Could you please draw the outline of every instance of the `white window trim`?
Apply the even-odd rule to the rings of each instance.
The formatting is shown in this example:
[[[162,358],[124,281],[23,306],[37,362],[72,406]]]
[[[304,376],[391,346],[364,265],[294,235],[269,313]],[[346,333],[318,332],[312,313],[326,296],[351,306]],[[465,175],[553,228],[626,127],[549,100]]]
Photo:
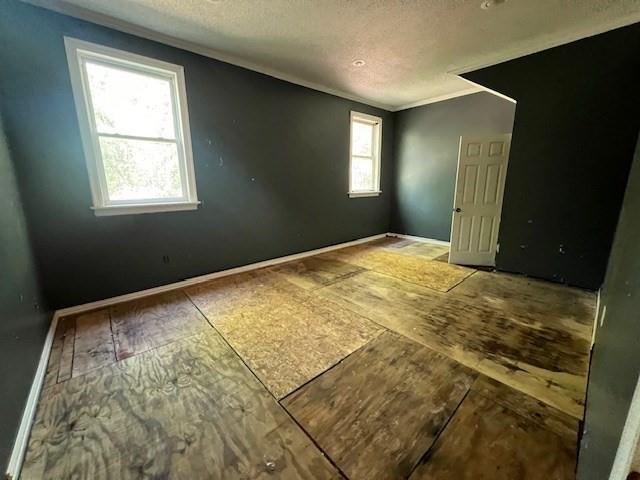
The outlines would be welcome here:
[[[382,127],[382,118],[367,114],[354,111],[350,111],[350,116],[349,129],[350,133],[349,154],[349,175],[348,194],[350,198],[370,197],[379,196],[382,192],[380,189],[381,167]],[[351,177],[352,167],[352,148],[353,134],[352,129],[354,120],[365,123],[369,123],[375,125],[374,132],[373,150],[374,170],[374,190],[355,191],[351,189],[352,181]]]
[[[199,204],[197,197],[184,73],[184,67],[155,59],[68,37],[64,37],[65,46],[75,104],[91,189],[94,214],[98,216],[163,212],[197,209]],[[182,186],[184,197],[177,199],[150,199],[131,202],[109,201],[99,145],[89,87],[82,66],[82,61],[88,58],[111,64],[115,67],[122,66],[169,79],[173,100],[176,135],[175,142],[178,149]],[[145,136],[144,140],[154,140]]]

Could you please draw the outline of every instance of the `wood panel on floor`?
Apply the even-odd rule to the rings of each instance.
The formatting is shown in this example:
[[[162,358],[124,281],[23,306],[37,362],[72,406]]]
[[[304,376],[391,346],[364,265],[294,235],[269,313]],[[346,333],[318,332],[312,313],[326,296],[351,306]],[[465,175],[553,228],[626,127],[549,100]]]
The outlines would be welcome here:
[[[399,237],[390,237],[386,237],[369,242],[363,245],[369,248],[369,247],[382,248],[394,250],[402,248],[417,243],[416,241]]]
[[[532,397],[488,377],[480,374],[470,389],[505,407],[563,438],[567,444],[577,448],[577,440],[579,428],[579,421],[573,417]]]
[[[105,309],[82,314],[77,316],[75,320],[75,333],[74,354],[72,376],[75,377],[83,374],[95,369],[114,363],[116,360],[114,343],[111,328],[109,311]]]
[[[448,252],[434,258],[434,261],[437,261],[445,263],[449,263],[449,252]]]
[[[322,254],[322,258],[334,258],[357,265],[376,272],[385,274],[404,281],[433,289],[442,292],[447,292],[476,271],[471,268],[440,262],[435,262],[428,259],[380,249],[363,247],[359,248],[352,247]]]
[[[68,331],[70,327],[75,327],[75,325],[71,318],[67,317],[63,317],[58,320],[51,349],[43,382],[43,388],[45,389],[58,383],[58,378],[61,366],[65,340],[68,334],[73,342],[74,337],[73,331]],[[71,359],[72,361],[73,349],[71,345]],[[71,370],[71,364],[69,364],[69,373]]]
[[[318,293],[390,329],[402,334],[508,385],[528,394],[577,418],[582,418],[590,341],[568,329],[550,313],[542,315],[528,309],[500,308],[482,301],[478,302],[457,298],[455,289],[447,294],[439,294],[430,289],[374,272],[364,272],[356,276],[318,290]],[[493,274],[487,274],[486,281],[491,284]]]
[[[62,348],[60,358],[57,379],[57,383],[69,380],[72,376],[73,361],[76,329],[75,326],[75,317],[70,317],[62,320],[62,325],[60,326],[63,332],[62,339]]]
[[[263,289],[253,288],[222,280],[210,282],[206,288],[198,288],[196,293],[191,290],[194,300],[216,328],[262,381],[276,398],[281,398],[329,368],[382,332],[381,327],[349,310],[327,300],[299,292],[295,295],[290,295],[282,290],[269,288],[270,280],[263,278]],[[234,303],[224,292],[238,295],[238,288],[245,292]],[[249,290],[256,293],[249,302],[241,300]]]
[[[405,255],[409,255],[429,260],[433,260],[444,255],[448,255],[449,247],[445,245],[432,244],[428,243],[416,242],[415,243],[408,245],[403,248],[397,250],[397,252]]]
[[[110,308],[110,312],[117,359],[121,360],[185,337],[196,334],[210,327],[203,316],[182,291],[172,291],[165,293],[115,305]]]
[[[469,389],[475,377],[473,371],[419,344],[391,332],[386,332],[333,368],[289,396],[282,402],[285,407],[347,476],[352,480],[382,478],[406,478],[423,454],[431,445]]]
[[[564,480],[575,479],[575,446],[553,432],[508,408],[472,390],[463,401],[450,422],[433,447],[422,460],[409,480],[475,480],[480,479],[503,480],[525,479],[530,480]]]
[[[240,479],[277,478],[289,479],[312,478],[341,478],[335,469],[215,332],[211,329],[208,333],[199,334],[147,352],[52,387],[44,392],[37,412],[21,477],[25,480],[81,478],[96,480],[155,478],[187,479],[208,478]]]
[[[331,258],[323,258],[315,256],[298,261],[287,263],[272,269],[285,276],[287,280],[300,287],[309,290],[325,286],[363,271],[363,268]]]
[[[524,276],[503,273],[499,274],[479,271],[456,287],[451,293],[457,297],[468,299],[473,303],[481,303],[496,309],[515,314],[530,313],[537,318],[544,319],[545,324],[552,325],[585,339],[591,340],[594,314],[596,305],[596,298],[593,292],[544,281],[533,279]]]
[[[293,298],[300,296],[308,298],[304,289],[286,280],[284,276],[270,269],[262,269],[217,279],[189,287],[184,290],[190,299],[205,316],[213,324],[240,309],[249,309],[259,307],[266,303],[272,303],[284,295]]]

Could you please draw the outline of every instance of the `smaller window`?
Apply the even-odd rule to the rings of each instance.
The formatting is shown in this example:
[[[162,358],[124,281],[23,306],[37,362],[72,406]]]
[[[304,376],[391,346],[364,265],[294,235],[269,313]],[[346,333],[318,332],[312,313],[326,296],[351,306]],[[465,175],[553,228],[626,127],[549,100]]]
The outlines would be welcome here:
[[[382,128],[382,118],[356,112],[351,112],[350,170],[349,175],[349,197],[376,196],[380,194],[380,163]]]
[[[65,37],[65,42],[72,86],[90,180],[95,215],[108,215],[196,209],[198,204],[194,176],[183,67],[169,63]]]

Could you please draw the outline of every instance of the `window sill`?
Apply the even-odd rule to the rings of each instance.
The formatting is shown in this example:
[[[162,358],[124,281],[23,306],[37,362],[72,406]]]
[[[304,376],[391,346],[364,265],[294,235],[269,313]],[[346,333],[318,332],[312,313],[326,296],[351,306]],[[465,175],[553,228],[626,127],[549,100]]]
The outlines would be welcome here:
[[[142,204],[118,205],[99,207],[91,207],[96,216],[109,216],[135,214],[154,213],[180,211],[191,210],[196,210],[201,202],[195,201],[197,202],[180,202],[156,204]]]
[[[348,194],[350,198],[369,197],[379,196],[382,192],[380,191],[369,191],[365,192],[349,192]]]

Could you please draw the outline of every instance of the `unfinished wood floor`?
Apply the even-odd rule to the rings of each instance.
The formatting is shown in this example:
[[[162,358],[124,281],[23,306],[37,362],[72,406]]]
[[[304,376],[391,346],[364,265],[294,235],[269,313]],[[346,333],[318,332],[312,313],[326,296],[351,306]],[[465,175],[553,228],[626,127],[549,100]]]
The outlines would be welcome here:
[[[349,478],[354,479],[574,479],[578,422],[582,417],[591,329],[596,299],[592,293],[527,278],[448,265],[445,247],[390,238],[262,270],[225,278],[59,320],[21,479],[165,479]]]

